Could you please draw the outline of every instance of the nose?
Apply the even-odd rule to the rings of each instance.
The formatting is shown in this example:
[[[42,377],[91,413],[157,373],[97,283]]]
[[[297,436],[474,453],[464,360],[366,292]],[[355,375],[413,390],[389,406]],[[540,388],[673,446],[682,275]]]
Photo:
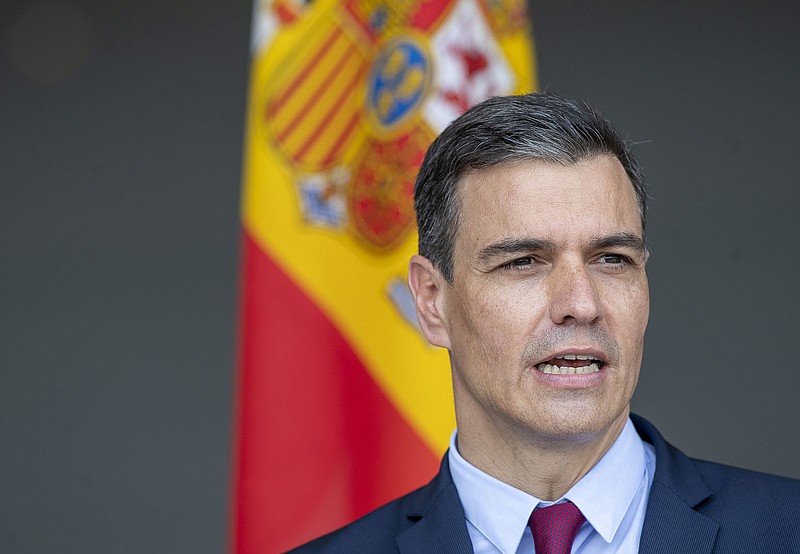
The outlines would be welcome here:
[[[573,322],[579,324],[589,324],[602,317],[602,305],[598,291],[597,284],[585,264],[581,262],[565,263],[558,267],[549,275],[550,309],[550,316],[553,322],[559,324]]]

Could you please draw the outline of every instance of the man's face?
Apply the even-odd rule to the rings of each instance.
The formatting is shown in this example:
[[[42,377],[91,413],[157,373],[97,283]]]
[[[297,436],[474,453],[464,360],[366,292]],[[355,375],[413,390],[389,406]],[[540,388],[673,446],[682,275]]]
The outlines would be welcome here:
[[[590,441],[621,429],[638,379],[649,308],[648,284],[645,269],[646,257],[640,215],[634,191],[620,163],[612,156],[600,156],[569,166],[532,161],[501,165],[469,174],[460,183],[461,217],[455,242],[453,283],[441,287],[443,343],[450,350],[459,430],[513,440],[521,434],[533,440],[564,441]]]

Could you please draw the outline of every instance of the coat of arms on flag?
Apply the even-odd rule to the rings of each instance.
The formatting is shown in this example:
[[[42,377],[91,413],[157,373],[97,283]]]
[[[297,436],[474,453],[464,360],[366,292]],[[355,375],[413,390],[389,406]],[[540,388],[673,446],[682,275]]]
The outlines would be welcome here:
[[[511,93],[518,82],[495,33],[519,32],[506,18],[498,18],[508,6],[519,10],[523,3],[438,0],[400,2],[349,0],[309,24],[296,48],[286,57],[257,94],[262,100],[258,115],[265,147],[279,151],[293,174],[299,208],[309,224],[326,226],[356,235],[364,246],[378,251],[394,246],[413,230],[413,181],[426,146],[447,123],[475,103],[493,95]]]

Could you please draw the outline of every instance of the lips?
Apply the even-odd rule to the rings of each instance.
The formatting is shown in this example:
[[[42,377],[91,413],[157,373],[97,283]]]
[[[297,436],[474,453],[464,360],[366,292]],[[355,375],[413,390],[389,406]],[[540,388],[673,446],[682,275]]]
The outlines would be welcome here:
[[[547,374],[557,374],[561,375],[576,374],[590,374],[599,372],[604,362],[600,358],[591,355],[575,354],[563,354],[536,365],[538,371]]]

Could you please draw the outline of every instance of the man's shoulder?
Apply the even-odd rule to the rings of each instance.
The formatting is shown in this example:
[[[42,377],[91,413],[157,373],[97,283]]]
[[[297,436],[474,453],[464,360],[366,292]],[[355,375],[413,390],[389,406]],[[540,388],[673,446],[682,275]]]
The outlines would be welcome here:
[[[741,468],[699,459],[691,459],[703,479],[720,499],[736,499],[745,502],[754,508],[761,505],[780,506],[793,506],[795,515],[800,515],[800,480]]]
[[[794,490],[800,488],[800,480],[794,478],[771,474],[696,458],[691,459],[700,472],[709,483],[719,486],[732,486],[757,484],[768,489],[776,488]]]
[[[353,522],[341,528],[322,536],[291,551],[293,553],[300,554],[327,553],[325,554],[376,551],[387,551],[392,547],[398,535],[404,531],[410,524],[408,516],[409,505],[413,505],[417,497],[423,494],[425,487],[421,487],[372,511]]]
[[[371,552],[390,552],[398,550],[398,539],[405,534],[407,539],[412,540],[426,538],[434,542],[453,539],[442,538],[443,535],[453,535],[457,537],[462,533],[466,538],[466,529],[463,523],[463,512],[449,470],[446,454],[440,471],[428,484],[415,490],[384,505],[343,527],[303,545],[292,551],[297,554]],[[427,516],[428,524],[424,527],[427,533],[438,535],[437,539],[424,535],[411,538],[407,532]],[[452,521],[459,521],[460,525],[454,525]],[[442,519],[442,514],[450,516]]]
[[[696,508],[699,512],[719,524],[717,543],[721,551],[800,552],[800,480],[739,468],[694,458],[693,463],[713,494]]]
[[[699,490],[703,484],[716,495],[747,495],[751,502],[762,498],[767,499],[779,492],[781,496],[793,501],[800,501],[800,480],[769,474],[687,456],[664,439],[652,424],[639,416],[631,415],[637,430],[642,439],[654,446],[656,454],[656,482],[661,482],[673,489],[703,495],[704,491]]]
[[[642,536],[643,551],[659,551],[655,546],[676,539],[675,530],[682,529],[681,540],[700,543],[708,539],[718,552],[800,552],[800,481],[793,479],[759,472],[689,457],[665,441],[652,424],[639,417],[632,416],[640,436],[654,447],[656,454],[656,468]]]
[[[671,486],[678,488],[687,483],[693,484],[693,472],[716,494],[747,495],[753,500],[762,497],[766,498],[780,491],[783,496],[796,501],[800,492],[800,480],[769,474],[687,456],[664,439],[652,424],[640,416],[632,415],[637,431],[644,440],[652,444],[656,453],[656,481],[662,481]]]

